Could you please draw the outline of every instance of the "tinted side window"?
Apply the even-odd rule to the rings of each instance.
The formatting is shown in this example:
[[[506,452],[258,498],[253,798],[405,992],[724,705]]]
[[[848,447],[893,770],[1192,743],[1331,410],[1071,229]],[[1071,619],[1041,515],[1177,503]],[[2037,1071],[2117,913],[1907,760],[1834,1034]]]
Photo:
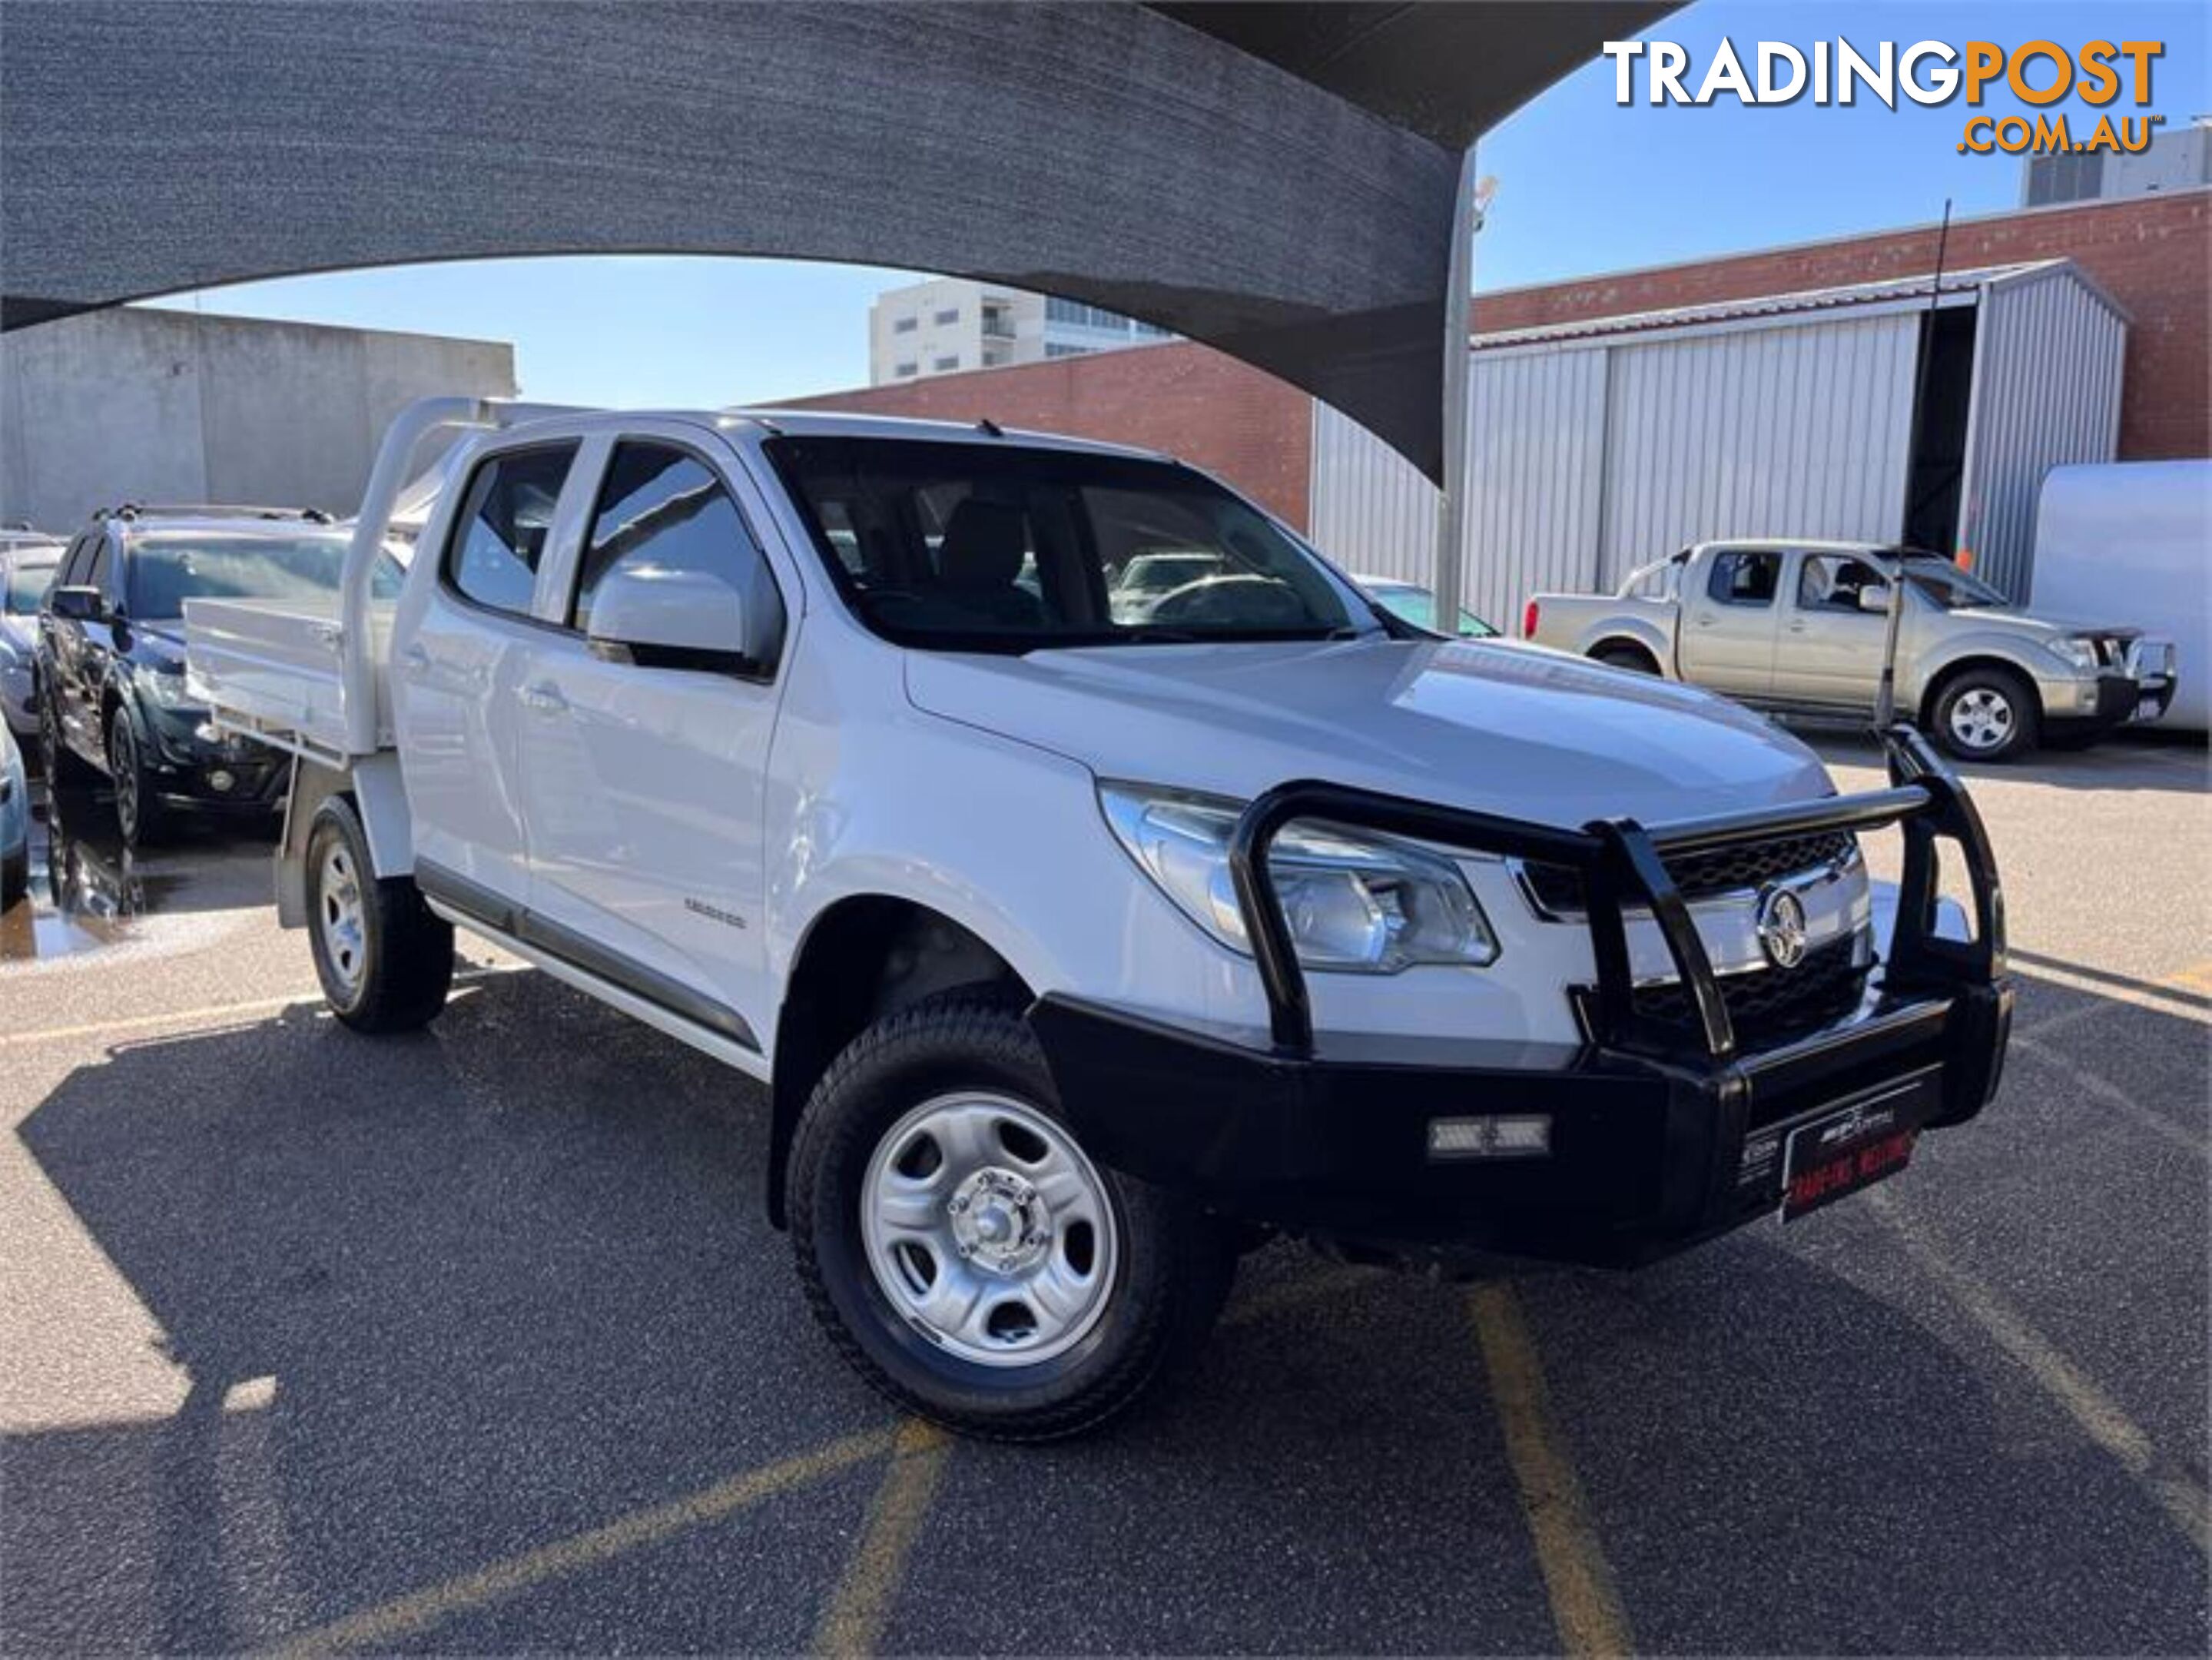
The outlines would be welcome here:
[[[1772,602],[1777,588],[1781,560],[1779,552],[1728,551],[1715,556],[1708,588],[1712,599],[1724,604],[1748,606],[1766,606]]]
[[[635,441],[617,445],[600,489],[570,618],[578,629],[588,629],[594,595],[605,576],[619,569],[650,569],[710,574],[743,596],[751,640],[744,643],[745,654],[757,663],[772,666],[781,642],[783,617],[781,600],[764,558],[723,483],[709,467],[684,450]]]
[[[483,461],[475,472],[447,548],[445,570],[449,583],[466,599],[492,609],[526,617],[531,607],[537,571],[545,549],[561,489],[578,447],[573,442],[499,455]]]
[[[77,586],[82,583],[85,573],[88,569],[91,552],[94,544],[93,538],[81,536],[70,546],[56,576],[55,586]]]
[[[115,572],[114,544],[111,538],[102,536],[99,540],[87,575],[82,580],[87,585],[97,587],[105,594],[112,593]]]

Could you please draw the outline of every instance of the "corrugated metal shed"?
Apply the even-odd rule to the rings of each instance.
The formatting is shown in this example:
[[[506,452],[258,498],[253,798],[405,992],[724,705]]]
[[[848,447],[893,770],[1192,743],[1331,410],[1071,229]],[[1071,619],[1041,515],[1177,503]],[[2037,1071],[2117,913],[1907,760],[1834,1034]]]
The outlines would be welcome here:
[[[2020,271],[1985,285],[1978,320],[1961,512],[1960,544],[1973,553],[1977,574],[2024,602],[2032,588],[2036,507],[2045,477],[2057,465],[2113,461],[2117,457],[2126,319],[2119,307],[2066,261]]]
[[[1478,337],[1472,368],[1466,594],[1470,610],[1510,627],[1531,592],[1608,588],[1636,566],[1702,538],[1768,535],[1887,541],[1901,536],[1918,350],[1930,280],[1925,276]],[[2124,315],[2075,265],[2058,260],[1946,274],[1938,305],[1978,312],[1960,538],[1993,581],[2025,594],[2036,487],[2051,465],[2112,458],[2117,436]],[[1420,475],[1348,419],[1316,406],[1310,522],[1314,541],[1349,569],[1425,581],[1430,578],[1437,496]]]

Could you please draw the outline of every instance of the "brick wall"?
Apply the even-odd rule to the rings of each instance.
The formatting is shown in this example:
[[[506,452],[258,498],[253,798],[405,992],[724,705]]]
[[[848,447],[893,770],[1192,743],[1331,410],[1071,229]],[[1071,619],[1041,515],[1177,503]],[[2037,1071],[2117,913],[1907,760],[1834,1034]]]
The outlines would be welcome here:
[[[1165,450],[1219,475],[1300,529],[1307,526],[1311,456],[1311,400],[1287,384],[1199,344],[1177,343],[791,400],[791,407],[852,410],[1037,429]],[[2119,452],[2122,459],[2212,457],[2212,190],[2201,190],[1954,222],[1945,260],[1952,271],[2063,256],[2075,260],[2130,313]],[[1934,268],[1936,229],[1925,227],[1477,296],[1474,317],[1480,331],[1514,329],[1924,274]]]
[[[2212,457],[2212,191],[2198,190],[1954,222],[1945,257],[1948,269],[1957,270],[2057,257],[2071,258],[2130,313],[2130,333],[2124,371],[2121,459]],[[1925,274],[1934,267],[1937,234],[1933,226],[1476,296],[1475,327],[1484,332],[1532,327],[1711,302]]]
[[[953,374],[784,402],[784,407],[862,410],[887,415],[970,422],[987,417],[1007,428],[1027,428],[1158,449],[1215,473],[1298,529],[1306,526],[1311,452],[1311,403],[1306,393],[1201,344],[1170,343],[1055,361]]]

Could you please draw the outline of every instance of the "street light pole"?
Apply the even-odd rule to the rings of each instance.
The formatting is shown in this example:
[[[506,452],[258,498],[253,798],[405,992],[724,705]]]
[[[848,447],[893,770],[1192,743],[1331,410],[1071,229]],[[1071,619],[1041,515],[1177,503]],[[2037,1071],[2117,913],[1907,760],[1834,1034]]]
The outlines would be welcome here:
[[[1444,309],[1441,489],[1432,587],[1435,627],[1448,637],[1456,637],[1462,603],[1468,466],[1468,407],[1470,313],[1474,237],[1482,213],[1477,185],[1475,147],[1470,145],[1462,154],[1453,221]]]
[[[1908,533],[1914,505],[1914,463],[1924,413],[1928,378],[1932,361],[1934,325],[1939,306],[1952,204],[1947,198],[1944,207],[1928,306],[1919,339],[1905,484],[1904,520],[1899,528],[1901,544]],[[1905,593],[1905,561],[1900,555],[1890,576],[1883,653],[1875,709],[1875,729],[1885,730],[1894,721],[1896,663]]]

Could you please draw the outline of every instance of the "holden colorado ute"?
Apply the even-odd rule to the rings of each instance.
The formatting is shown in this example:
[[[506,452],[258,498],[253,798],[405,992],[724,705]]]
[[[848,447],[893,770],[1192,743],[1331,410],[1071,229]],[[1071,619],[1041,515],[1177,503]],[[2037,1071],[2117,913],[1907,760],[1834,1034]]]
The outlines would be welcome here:
[[[1904,1167],[1921,1132],[1972,1118],[1996,1087],[2010,1017],[1998,880],[1972,804],[1917,735],[1892,733],[1888,787],[1844,797],[1797,741],[1706,693],[1508,643],[1448,642],[1393,618],[1270,517],[1205,475],[1155,454],[978,427],[806,413],[514,413],[467,399],[406,410],[385,440],[336,604],[189,601],[191,674],[220,726],[289,751],[297,770],[278,860],[281,918],[306,929],[329,1005],[356,1031],[403,1031],[438,1015],[461,927],[765,1085],[769,1217],[790,1231],[805,1294],[850,1363],[900,1405],[970,1433],[1029,1440],[1079,1432],[1123,1408],[1198,1346],[1225,1294],[1239,1245],[1281,1231],[1369,1258],[1468,1270],[1508,1257],[1632,1266],[1763,1218],[1794,1219]],[[465,433],[396,599],[374,597],[373,563],[416,440],[445,426]],[[1115,609],[1119,575],[1158,554],[1200,555],[1175,605]],[[1871,883],[1858,837],[1889,827],[1905,839],[1901,883]],[[1936,898],[1938,842],[1972,886],[1972,909]]]
[[[2158,720],[2175,695],[2174,648],[2130,627],[2081,625],[2032,615],[1942,555],[1867,544],[1796,540],[1705,542],[1635,571],[1613,596],[1536,594],[1524,608],[1523,637],[1620,667],[1690,682],[1777,714],[1863,718],[1875,708],[1887,639],[1891,582],[1903,574],[1906,607],[1898,623],[1895,703],[1955,757],[1987,762],[2019,758],[2039,743],[2087,742],[2129,721]]]

